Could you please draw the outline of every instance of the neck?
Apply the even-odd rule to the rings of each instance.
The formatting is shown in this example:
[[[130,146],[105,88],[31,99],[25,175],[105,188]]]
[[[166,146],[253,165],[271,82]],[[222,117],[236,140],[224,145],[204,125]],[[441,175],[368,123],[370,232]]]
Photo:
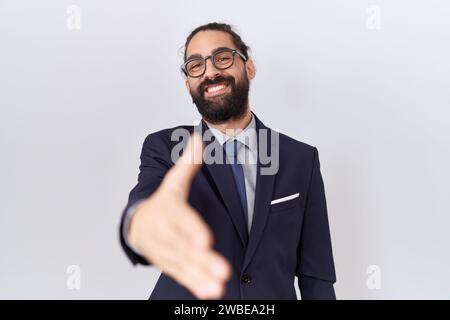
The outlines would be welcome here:
[[[252,119],[252,115],[249,107],[248,107],[245,113],[241,118],[237,119],[233,119],[217,124],[212,124],[208,122],[208,125],[226,134],[226,133],[231,131],[235,131],[239,132],[239,130],[243,130],[248,126]]]

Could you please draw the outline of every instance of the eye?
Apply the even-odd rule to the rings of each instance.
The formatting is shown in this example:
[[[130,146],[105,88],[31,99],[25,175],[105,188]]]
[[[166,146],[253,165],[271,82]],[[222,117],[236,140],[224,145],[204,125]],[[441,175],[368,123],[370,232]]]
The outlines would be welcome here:
[[[232,63],[233,55],[231,52],[226,51],[224,52],[217,53],[214,59],[215,59],[215,63],[216,63],[222,66],[227,66]]]
[[[218,60],[220,62],[225,62],[230,60],[230,58],[228,57],[219,57]]]
[[[195,71],[196,70],[200,69],[202,67],[202,63],[198,62],[193,62],[193,63],[189,65],[189,70]]]

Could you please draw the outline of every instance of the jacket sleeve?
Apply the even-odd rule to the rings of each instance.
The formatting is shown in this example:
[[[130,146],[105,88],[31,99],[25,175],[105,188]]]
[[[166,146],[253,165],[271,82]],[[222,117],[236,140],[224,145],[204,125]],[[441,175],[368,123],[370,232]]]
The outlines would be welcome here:
[[[148,265],[151,264],[129,246],[125,238],[124,225],[130,217],[130,209],[135,204],[150,196],[158,187],[162,181],[163,177],[173,164],[170,162],[170,151],[168,146],[162,137],[158,133],[154,133],[147,136],[143,144],[140,159],[140,164],[139,168],[138,181],[134,188],[130,191],[127,204],[122,213],[119,230],[120,243],[126,254],[134,265],[139,264]]]
[[[306,199],[301,237],[299,243],[297,251],[297,268],[296,272],[302,299],[336,299],[333,285],[336,280],[328,218],[324,186],[320,170],[320,165],[318,151],[314,146],[313,162],[309,188]]]

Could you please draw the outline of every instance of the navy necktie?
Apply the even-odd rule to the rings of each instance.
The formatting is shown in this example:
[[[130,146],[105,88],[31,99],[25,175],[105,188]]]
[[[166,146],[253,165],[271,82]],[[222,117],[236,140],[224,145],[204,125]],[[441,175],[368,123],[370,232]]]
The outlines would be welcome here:
[[[241,205],[244,212],[244,218],[247,228],[248,226],[248,222],[247,201],[245,185],[245,179],[242,165],[238,161],[237,156],[240,142],[237,140],[233,140],[229,139],[225,144],[225,151],[231,163],[231,166],[235,182],[240,199]]]

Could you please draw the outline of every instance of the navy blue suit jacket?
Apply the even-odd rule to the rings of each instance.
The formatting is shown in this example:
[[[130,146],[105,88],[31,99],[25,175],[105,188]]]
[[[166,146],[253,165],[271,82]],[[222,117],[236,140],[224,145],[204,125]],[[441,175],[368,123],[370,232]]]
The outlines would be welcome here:
[[[336,281],[324,188],[320,170],[318,152],[315,147],[295,140],[283,134],[279,134],[279,167],[276,175],[261,175],[261,170],[265,164],[258,160],[255,199],[254,216],[250,235],[246,229],[244,217],[229,164],[204,164],[194,179],[188,200],[191,206],[195,208],[212,229],[215,239],[214,248],[228,260],[233,268],[233,275],[227,283],[224,299],[297,299],[294,286],[295,276],[297,276],[302,299],[335,299],[333,284]],[[195,126],[181,126],[156,132],[147,136],[142,148],[140,170],[137,184],[130,192],[128,202],[123,213],[120,230],[124,221],[125,212],[137,201],[148,197],[157,189],[165,174],[173,164],[171,157],[172,148],[180,142],[170,140],[174,129],[183,128],[192,132]],[[149,299],[196,299],[190,292],[167,275],[162,272]],[[125,252],[133,264],[150,264],[127,246],[120,231],[120,240]],[[298,198],[271,205],[271,200],[282,198],[296,193],[300,194]],[[270,130],[255,116],[257,129]],[[202,129],[208,128],[201,120]],[[267,146],[270,151],[271,145],[270,138]]]

